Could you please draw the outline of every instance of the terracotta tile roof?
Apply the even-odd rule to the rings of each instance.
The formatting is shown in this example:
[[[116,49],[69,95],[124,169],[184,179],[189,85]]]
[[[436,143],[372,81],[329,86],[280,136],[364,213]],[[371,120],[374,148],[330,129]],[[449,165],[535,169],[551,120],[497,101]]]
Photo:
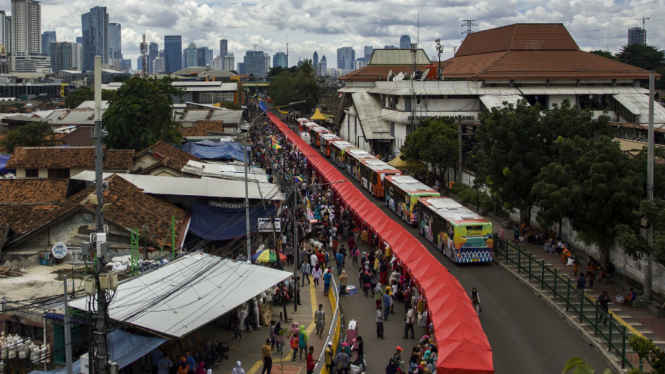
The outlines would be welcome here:
[[[159,246],[170,245],[171,239],[165,240],[174,215],[177,227],[185,223],[186,211],[164,200],[146,194],[140,189],[124,179],[115,175],[108,178],[110,187],[104,192],[104,204],[111,203],[104,215],[105,220],[129,231],[133,227],[142,230],[143,225],[148,224],[149,235],[148,239]],[[81,203],[82,207],[91,212],[95,212],[95,207],[86,200]]]
[[[579,50],[578,46],[563,24],[539,23],[541,24],[528,24],[520,23],[478,32],[470,33],[465,39],[455,55],[457,57],[502,51],[515,50]]]
[[[412,73],[413,67],[410,65],[368,65],[364,67],[351,72],[339,78],[339,80],[346,81],[385,81],[390,73],[397,74],[401,72],[407,75]],[[416,70],[426,71],[427,65],[416,65]],[[442,60],[441,67],[446,66],[448,63]],[[436,65],[436,61],[431,64]]]
[[[147,153],[152,153],[157,158],[162,160],[162,161],[149,166],[142,171],[143,174],[156,167],[163,166],[173,168],[174,170],[181,171],[188,161],[206,162],[191,154],[181,150],[162,141],[159,141],[150,147],[136,154],[135,159]]]
[[[74,147],[79,147],[92,146],[94,145],[92,137],[92,127],[88,126],[82,126],[70,133],[61,138],[60,141],[64,144]]]
[[[444,79],[457,78],[466,78],[471,77],[479,73],[498,60],[508,52],[501,51],[499,52],[487,53],[479,55],[455,57],[442,62],[442,72]]]
[[[0,204],[11,203],[44,203],[65,203],[68,187],[68,180],[62,179],[6,179],[0,181]]]
[[[7,168],[94,168],[95,159],[94,154],[94,147],[22,147],[17,148],[7,164]],[[133,150],[106,150],[104,159],[103,168],[106,170],[128,170],[131,168],[134,152]]]
[[[198,121],[194,127],[183,127],[179,129],[183,137],[194,136],[207,136],[209,132],[216,132],[220,133],[224,132],[224,128],[223,121]]]

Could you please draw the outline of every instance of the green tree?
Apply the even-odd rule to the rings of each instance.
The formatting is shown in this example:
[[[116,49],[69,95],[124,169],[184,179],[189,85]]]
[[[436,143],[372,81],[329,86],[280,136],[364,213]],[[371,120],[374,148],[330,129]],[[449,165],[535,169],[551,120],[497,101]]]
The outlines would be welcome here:
[[[179,124],[175,121],[172,110],[173,104],[172,96],[182,96],[184,91],[171,85],[172,79],[167,77],[161,79],[136,77],[127,80],[115,93],[113,97],[109,102],[109,106],[105,113],[103,118],[108,134],[105,140],[106,145],[112,148],[142,150],[160,140],[170,143],[177,143],[180,139]]]
[[[650,340],[646,338],[635,335],[632,335],[629,340],[629,343],[633,349],[641,359],[647,359],[651,364],[652,369],[649,373],[658,374],[665,374],[665,353]],[[635,369],[634,369],[629,374],[640,374],[643,372]]]
[[[614,60],[616,60],[616,58],[612,53],[608,51],[598,50],[594,50],[589,53],[591,53]]]
[[[613,142],[610,137],[602,136],[597,140],[578,137],[571,139],[559,139],[556,145],[560,148],[559,160],[545,167],[538,176],[531,195],[543,212],[543,219],[550,221],[568,218],[572,227],[586,244],[595,244],[600,248],[602,266],[607,265],[609,250],[614,243],[617,235],[616,227],[620,224],[632,224],[635,219],[633,212],[644,193],[643,179],[636,167],[636,163],[626,154],[622,152],[617,142]]]
[[[454,119],[441,117],[439,118],[429,118],[421,120],[416,130],[408,134],[405,142],[401,149],[404,157],[408,160],[418,160],[430,165],[441,174],[449,167],[454,166],[458,159],[458,144],[457,125]]]
[[[54,132],[50,124],[41,122],[34,122],[22,126],[16,130],[12,130],[7,132],[4,139],[0,143],[9,153],[13,153],[16,147],[54,146],[55,144]]]
[[[616,56],[617,60],[624,63],[648,70],[653,70],[665,64],[665,55],[664,51],[660,50],[653,46],[636,44],[632,44],[623,46],[620,52]]]
[[[316,76],[311,60],[305,60],[302,64],[295,69],[295,73],[290,70],[285,70],[281,72],[271,80],[268,89],[268,94],[274,101],[276,106],[283,105],[297,101],[306,100],[306,102],[293,107],[293,109],[301,111],[311,111],[319,104],[321,95],[322,88],[319,80]]]
[[[612,130],[609,124],[609,118],[603,115],[595,120],[592,110],[573,107],[567,99],[560,107],[555,105],[553,109],[542,111],[539,105],[530,106],[524,101],[519,102],[517,106],[512,105],[483,112],[480,119],[481,124],[475,137],[480,142],[480,150],[474,157],[479,179],[488,185],[493,195],[503,202],[506,208],[514,208],[521,209],[524,220],[530,220],[530,211],[536,200],[530,195],[541,169],[557,159],[559,148],[556,143],[559,137],[570,138],[577,136],[589,138],[599,134],[609,134]]]
[[[561,374],[565,374],[572,370],[574,370],[572,374],[594,374],[595,370],[587,363],[582,359],[578,357],[574,357],[569,359],[566,363],[564,368]],[[605,369],[602,374],[610,374],[613,372],[609,369]]]

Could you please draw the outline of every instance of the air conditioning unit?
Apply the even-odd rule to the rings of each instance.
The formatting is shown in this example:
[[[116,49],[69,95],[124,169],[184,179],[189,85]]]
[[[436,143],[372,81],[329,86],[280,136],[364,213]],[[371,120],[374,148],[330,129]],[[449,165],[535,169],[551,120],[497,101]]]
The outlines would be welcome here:
[[[118,277],[117,273],[111,272],[107,273],[102,273],[99,275],[100,283],[100,288],[103,290],[116,290],[118,285]]]

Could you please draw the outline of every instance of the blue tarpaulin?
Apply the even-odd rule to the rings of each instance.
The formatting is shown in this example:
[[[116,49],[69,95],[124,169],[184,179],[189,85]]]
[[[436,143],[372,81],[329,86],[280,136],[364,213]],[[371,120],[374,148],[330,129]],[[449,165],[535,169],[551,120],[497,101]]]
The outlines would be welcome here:
[[[245,235],[246,231],[245,208],[228,208],[214,207],[199,203],[193,203],[190,231],[199,237],[210,240],[227,240],[237,238]],[[276,215],[277,208],[273,205],[266,205],[267,209],[262,206],[254,207],[250,207],[250,229],[252,233],[258,232],[258,218],[268,218]]]
[[[187,143],[182,146],[182,150],[202,159],[207,160],[229,160],[233,159],[244,162],[244,157],[243,146],[236,142],[216,142],[208,140],[202,140],[204,141],[193,143]]]
[[[3,174],[11,172],[13,173],[16,171],[13,169],[6,169],[5,167],[11,156],[12,155],[6,154],[0,154],[0,174]]]
[[[116,362],[121,369],[136,361],[164,343],[167,339],[138,335],[129,333],[122,330],[117,330],[109,333],[109,343],[110,361]],[[49,371],[33,371],[29,374],[66,374],[66,367]],[[73,373],[80,373],[81,362],[78,360],[72,363],[73,369]]]

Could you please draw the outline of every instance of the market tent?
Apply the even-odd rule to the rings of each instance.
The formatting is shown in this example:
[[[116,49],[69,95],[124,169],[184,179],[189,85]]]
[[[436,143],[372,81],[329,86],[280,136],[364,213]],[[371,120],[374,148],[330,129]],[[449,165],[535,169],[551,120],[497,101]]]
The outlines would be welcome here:
[[[315,121],[324,121],[328,119],[322,114],[318,108],[317,108],[314,114],[310,119],[310,120]]]
[[[118,285],[114,298],[109,305],[110,319],[141,327],[170,337],[181,337],[188,334],[236,308],[243,303],[290,277],[291,273],[260,266],[200,253],[195,253],[182,257],[155,270],[127,280]],[[91,295],[73,300],[70,305],[75,309],[88,310]]]
[[[244,156],[243,147],[240,143],[227,141],[221,142],[216,142],[209,140],[205,140],[195,143],[186,143],[182,146],[182,150],[202,159],[207,160],[229,160],[233,159],[244,162]]]
[[[387,163],[392,166],[401,170],[417,170],[426,169],[427,167],[425,164],[418,160],[414,161],[410,161],[402,160],[402,153],[401,153],[392,160]]]
[[[192,214],[190,226],[190,231],[201,238],[209,240],[227,240],[245,236],[246,228],[246,210],[244,207],[238,208],[227,208],[217,207],[199,203],[192,203]],[[250,207],[250,230],[253,234],[258,231],[258,218],[268,218],[276,215],[277,208],[273,205],[262,206]]]
[[[109,345],[109,349],[110,361],[117,363],[120,370],[136,361],[164,343],[167,339],[132,334],[119,329],[108,333]],[[59,369],[47,371],[33,371],[29,374],[66,374],[67,370],[65,367]],[[72,363],[73,373],[81,373],[81,364],[80,359]]]
[[[492,350],[476,314],[465,291],[457,279],[418,241],[398,223],[391,219],[349,181],[336,183],[331,186],[348,208],[363,220],[364,224],[372,228],[382,240],[387,243],[418,285],[423,294],[429,297],[429,307],[439,350],[437,365],[437,373],[461,373],[486,374],[494,372],[493,365]],[[333,183],[348,179],[307,143],[300,138],[272,113],[267,113],[268,117],[286,137],[294,145],[300,150],[308,161],[327,183]],[[449,297],[441,298],[441,284],[446,285],[445,293]],[[449,326],[457,326],[450,331]]]
[[[0,154],[0,174],[3,174],[11,172],[15,172],[15,170],[13,169],[6,169],[5,167],[11,156],[12,155],[6,154]]]

